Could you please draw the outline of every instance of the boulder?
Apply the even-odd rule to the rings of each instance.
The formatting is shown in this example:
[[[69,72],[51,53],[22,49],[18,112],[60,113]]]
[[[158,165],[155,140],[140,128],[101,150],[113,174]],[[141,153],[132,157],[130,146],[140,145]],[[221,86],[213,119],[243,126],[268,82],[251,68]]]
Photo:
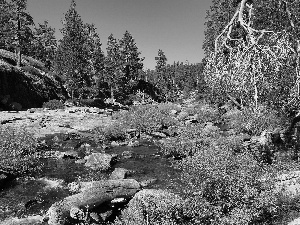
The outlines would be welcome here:
[[[182,120],[186,119],[189,115],[189,113],[185,111],[183,111],[179,113],[177,117],[178,120]]]
[[[300,218],[296,218],[298,219],[295,219],[292,221],[287,224],[289,225],[300,225]]]
[[[182,209],[183,199],[175,194],[163,190],[145,189],[136,194],[130,201],[125,209],[121,212],[121,217],[124,224],[146,224],[149,220],[153,224],[177,224],[177,220],[179,216]],[[147,217],[144,216],[147,215]]]
[[[90,182],[82,183],[83,187],[80,193],[67,197],[61,201],[54,203],[50,208],[47,213],[49,218],[48,225],[62,225],[66,224],[69,217],[80,219],[83,211],[87,208],[91,210],[97,207],[106,202],[111,201],[116,198],[130,198],[136,194],[140,190],[140,186],[138,182],[132,179],[127,179],[123,180],[107,180]]]
[[[14,102],[19,103],[13,107],[20,108],[21,105],[23,108],[42,107],[43,103],[52,99],[59,99],[59,96],[65,96],[67,92],[63,89],[60,89],[62,85],[55,80],[47,76],[39,75],[41,76],[36,76],[29,72],[25,72],[18,68],[12,66],[10,69],[2,67],[0,67],[0,96],[11,96],[7,99],[1,98],[1,104],[5,103],[4,105],[10,110],[8,105],[10,102]],[[0,52],[0,59],[2,56]]]
[[[166,138],[167,137],[166,134],[159,132],[155,132],[151,133],[152,136],[156,138]]]
[[[44,224],[43,219],[44,221],[44,217],[38,215],[36,216],[30,216],[26,218],[10,218],[1,222],[0,221],[0,225],[40,225]]]
[[[85,166],[89,167],[95,170],[106,170],[110,168],[112,160],[115,158],[116,158],[117,155],[112,155],[104,153],[93,153],[90,155],[85,157],[86,161]]]
[[[126,175],[129,175],[130,171],[124,168],[115,168],[115,170],[111,173],[110,178],[112,180],[124,179],[128,176]]]
[[[292,172],[285,173],[278,176],[277,177],[276,179],[274,192],[282,196],[286,199],[290,199],[291,200],[296,199],[300,197],[300,171],[290,171]]]

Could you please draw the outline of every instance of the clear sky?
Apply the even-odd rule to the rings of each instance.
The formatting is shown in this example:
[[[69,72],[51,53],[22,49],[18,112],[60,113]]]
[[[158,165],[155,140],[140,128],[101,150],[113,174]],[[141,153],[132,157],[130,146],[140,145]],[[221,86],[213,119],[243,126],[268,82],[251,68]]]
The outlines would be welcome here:
[[[202,45],[204,38],[204,25],[206,13],[211,4],[212,0],[77,0],[77,10],[81,17],[84,23],[94,23],[100,36],[103,47],[103,51],[106,52],[106,44],[108,36],[112,33],[116,39],[121,39],[126,30],[130,32],[135,40],[142,57],[145,57],[144,64],[144,68],[154,69],[155,65],[155,58],[159,49],[163,49],[170,65],[174,61],[184,62],[187,60],[191,63],[201,62],[203,55]],[[56,29],[56,36],[59,40],[62,36],[59,30],[62,26],[61,22],[65,14],[70,7],[71,0],[27,0],[28,5],[27,9],[33,18],[36,24],[41,23],[45,20],[49,20],[49,25]]]

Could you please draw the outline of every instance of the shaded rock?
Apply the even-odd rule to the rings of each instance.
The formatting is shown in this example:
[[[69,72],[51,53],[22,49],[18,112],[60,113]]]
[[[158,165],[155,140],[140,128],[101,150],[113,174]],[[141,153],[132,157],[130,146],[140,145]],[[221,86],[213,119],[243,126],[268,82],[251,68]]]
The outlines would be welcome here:
[[[48,211],[47,215],[49,216],[48,225],[62,225],[66,224],[67,220],[71,213],[72,217],[80,217],[82,210],[86,208],[92,209],[106,202],[113,200],[113,199],[122,197],[129,198],[133,196],[140,190],[140,186],[138,182],[134,180],[130,179],[126,180],[111,180],[97,181],[84,183],[85,188],[82,188],[80,193],[67,197],[61,201],[53,204]]]
[[[124,179],[130,174],[130,171],[124,168],[115,168],[113,172],[111,173],[110,178],[111,180]]]
[[[106,170],[110,168],[112,160],[116,158],[117,155],[112,155],[104,153],[93,153],[90,155],[85,157],[86,161],[85,166],[89,167],[95,170]]]
[[[147,224],[147,221],[150,221],[154,224],[177,224],[177,220],[181,214],[183,199],[176,195],[163,190],[145,189],[136,194],[129,202],[126,208],[122,212],[121,217],[124,224]],[[147,217],[144,216],[146,213]]]

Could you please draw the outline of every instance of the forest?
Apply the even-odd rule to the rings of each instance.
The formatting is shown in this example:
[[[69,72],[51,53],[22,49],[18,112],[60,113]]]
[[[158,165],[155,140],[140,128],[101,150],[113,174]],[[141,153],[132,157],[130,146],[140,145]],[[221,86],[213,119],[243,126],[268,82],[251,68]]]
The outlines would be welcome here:
[[[87,225],[94,224],[127,225],[135,224],[142,225],[193,225],[295,225],[300,224],[300,169],[299,158],[300,136],[299,126],[300,116],[300,2],[296,0],[213,0],[206,15],[203,48],[206,56],[197,63],[168,62],[167,55],[162,49],[158,49],[155,70],[144,69],[143,58],[132,34],[127,30],[119,40],[112,33],[107,39],[107,47],[104,51],[97,29],[94,24],[84,23],[76,8],[76,1],[72,0],[70,7],[63,17],[62,40],[56,40],[55,29],[47,22],[36,25],[27,10],[27,0],[0,0],[0,76],[15,73],[19,76],[47,77],[47,82],[55,84],[60,91],[55,97],[46,99],[40,107],[0,112],[0,221],[0,225],[11,224]],[[6,85],[0,83],[0,108],[8,104],[10,98],[1,96],[1,89]],[[39,187],[36,195],[19,189],[32,189],[32,183]],[[105,104],[97,105],[89,103],[97,100]],[[40,84],[29,88],[44,87]],[[60,171],[52,175],[51,170]]]

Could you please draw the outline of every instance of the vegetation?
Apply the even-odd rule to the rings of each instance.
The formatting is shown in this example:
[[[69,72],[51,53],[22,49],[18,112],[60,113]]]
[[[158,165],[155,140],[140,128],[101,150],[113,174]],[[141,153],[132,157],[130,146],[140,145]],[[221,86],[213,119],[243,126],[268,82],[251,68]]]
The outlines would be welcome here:
[[[59,109],[64,109],[65,107],[63,103],[59,100],[53,99],[54,100],[49,100],[49,101],[44,103],[43,106],[43,108],[47,108],[52,110]]]
[[[11,127],[0,127],[0,138],[1,136],[0,146],[1,164],[0,168],[1,172],[4,172],[8,174],[18,175],[22,175],[26,173],[34,171],[38,168],[36,152],[37,148],[37,140],[25,129],[18,129]]]

